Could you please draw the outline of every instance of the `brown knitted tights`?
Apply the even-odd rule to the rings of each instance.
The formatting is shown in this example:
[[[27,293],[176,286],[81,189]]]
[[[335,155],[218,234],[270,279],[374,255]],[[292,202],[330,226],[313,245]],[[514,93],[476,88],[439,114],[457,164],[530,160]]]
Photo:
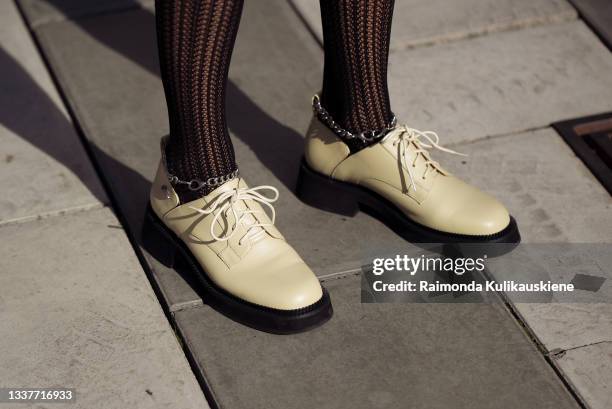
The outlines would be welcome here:
[[[193,179],[206,180],[211,177],[226,175],[238,169],[226,122],[225,97],[229,66],[242,11],[243,0],[156,0],[156,12],[158,43],[161,70],[169,115],[170,135],[166,149],[168,171],[182,180],[189,181]],[[182,201],[188,201],[209,193],[215,187],[206,187],[196,192],[191,191],[183,185],[175,185],[177,192]]]
[[[387,81],[387,68],[394,0],[320,0],[325,52],[323,88],[321,99],[323,107],[331,114],[332,118],[344,128],[354,133],[385,128],[392,119]],[[353,152],[364,147],[364,143],[354,140],[348,142]]]
[[[166,149],[168,172],[185,181],[195,179],[203,180],[229,174],[237,169],[235,157],[226,122],[225,97],[229,66],[242,12],[243,0],[156,0],[156,12],[158,43],[161,71],[169,114],[170,136]],[[387,85],[387,65],[394,0],[320,0],[323,28],[325,53],[322,104],[339,124],[353,133],[384,128],[392,118]],[[181,184],[174,186],[183,203],[211,192],[215,187],[206,187],[194,193]],[[350,140],[352,151],[365,147]]]

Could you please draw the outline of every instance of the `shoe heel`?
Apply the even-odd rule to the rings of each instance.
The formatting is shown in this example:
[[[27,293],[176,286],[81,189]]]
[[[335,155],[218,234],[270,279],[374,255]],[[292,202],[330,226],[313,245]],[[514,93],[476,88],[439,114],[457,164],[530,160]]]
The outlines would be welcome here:
[[[148,205],[147,208],[141,232],[141,243],[145,250],[154,258],[166,267],[173,268],[178,260],[176,245],[151,208]]]
[[[310,169],[303,159],[302,160],[298,177],[296,192],[297,196],[305,203],[317,208],[346,216],[354,216],[359,210],[359,206],[354,194],[341,186],[340,182],[336,182]]]

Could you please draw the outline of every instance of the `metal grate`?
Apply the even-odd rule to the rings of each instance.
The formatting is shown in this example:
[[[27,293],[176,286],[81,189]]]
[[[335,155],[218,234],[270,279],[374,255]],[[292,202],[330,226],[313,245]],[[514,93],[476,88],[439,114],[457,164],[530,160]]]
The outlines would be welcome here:
[[[612,196],[612,112],[554,123],[553,126],[575,153],[586,165]]]

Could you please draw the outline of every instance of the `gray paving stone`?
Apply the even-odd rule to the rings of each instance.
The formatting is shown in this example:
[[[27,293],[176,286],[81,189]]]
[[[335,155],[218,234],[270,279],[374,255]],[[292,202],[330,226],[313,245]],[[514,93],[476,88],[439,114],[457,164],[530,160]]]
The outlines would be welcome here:
[[[180,329],[186,337],[189,348],[194,352],[220,406],[234,408],[381,408],[421,407],[434,408],[573,408],[577,406],[548,365],[504,309],[499,304],[361,304],[359,297],[359,277],[350,277],[326,282],[334,304],[335,315],[326,325],[308,333],[285,337],[261,333],[232,322],[207,307],[178,312],[176,318]]]
[[[611,388],[612,372],[612,342],[606,342],[579,348],[568,351],[556,358],[556,362],[566,376],[570,379],[573,386],[590,409],[606,409],[612,407],[612,392]]]
[[[435,44],[503,30],[515,29],[576,18],[576,11],[564,0],[457,0],[453,1],[451,6],[446,0],[402,0],[395,3],[391,47],[393,51],[423,45]],[[291,0],[294,6],[318,40],[322,42],[319,0]]]
[[[0,321],[4,324],[0,343],[0,378],[5,386],[26,387],[70,387],[76,390],[76,404],[61,406],[75,408],[159,408],[164,407],[207,408],[207,403],[178,343],[123,230],[110,210],[106,208],[81,213],[48,218],[40,221],[0,227],[0,240],[3,244],[0,254]]]
[[[448,167],[454,173],[496,196],[506,205],[517,220],[524,242],[540,243],[561,242],[586,243],[609,243],[612,238],[612,198],[552,128],[545,129],[454,146],[456,150],[468,154],[468,158],[436,153],[435,158]]]
[[[443,144],[455,143],[496,135],[519,132],[548,125],[559,120],[612,110],[612,55],[582,22],[576,21],[490,35],[470,40],[394,53],[391,57],[390,76],[390,88],[392,103],[401,122],[405,122],[418,129],[431,129],[439,132]]]
[[[571,349],[598,342],[612,342],[612,304],[608,303],[566,303],[544,304],[517,304],[516,307],[522,317],[548,351]],[[612,365],[612,360],[607,357],[601,357],[607,361],[608,365]]]
[[[154,26],[154,16],[148,11],[138,9],[115,14],[106,14],[81,20],[50,23],[37,27],[37,34],[74,111],[88,139],[90,147],[107,180],[127,222],[130,233],[140,238],[149,189],[159,158],[159,139],[168,131],[164,96],[159,78]],[[148,257],[160,287],[171,309],[174,304],[181,306],[200,302],[199,298],[180,276]]]
[[[0,144],[2,148],[0,156],[0,183],[3,187],[3,193],[0,199],[0,224],[68,211],[87,209],[100,206],[107,200],[71,123],[55,88],[13,3],[6,1],[0,3],[0,63],[3,78],[0,88]]]
[[[443,162],[451,171],[496,196],[506,205],[517,220],[524,243],[609,243],[612,238],[612,198],[552,128],[546,129],[471,143],[456,147],[459,151],[469,154],[469,158],[461,158],[450,155]],[[525,320],[549,351],[557,348],[566,349],[604,340],[612,340],[612,304],[558,304],[518,304],[517,308]]]
[[[491,192],[506,204],[517,219],[524,242],[539,243],[610,243],[612,236],[611,200],[609,195],[552,128],[460,145],[461,151],[471,155],[466,159],[449,158],[449,169]],[[577,349],[568,352],[568,359],[582,350],[581,346],[599,342],[612,342],[612,304],[609,297],[607,302],[541,304],[537,303],[517,303],[515,307],[522,319],[535,335],[547,351]],[[598,350],[589,350],[590,360],[585,361],[582,369],[564,371],[564,375],[575,385],[580,394],[595,395],[594,402],[601,402],[601,385],[610,383],[612,376],[600,377],[598,366],[588,366],[595,362],[599,362],[600,367],[612,367],[612,358],[609,353],[601,353],[596,356]],[[610,277],[598,293],[610,296]],[[572,359],[567,365],[580,368]]]
[[[134,8],[139,8],[143,7],[152,8],[154,4],[154,0],[89,0],[85,1],[81,0],[18,0],[24,13],[32,25],[36,26],[50,22],[83,17],[99,14],[117,12]]]
[[[510,256],[489,261],[489,268],[497,280],[534,281],[540,280],[566,283],[573,282],[577,272],[584,272],[603,281],[600,288],[595,292],[577,289],[570,293],[552,295],[549,303],[544,302],[545,297],[533,296],[533,303],[527,302],[524,297],[513,294],[507,294],[522,321],[531,329],[547,352],[567,350],[599,342],[612,342],[612,275],[609,270],[612,244],[567,244],[552,246],[533,244],[522,245]],[[601,360],[607,360],[612,367],[612,360],[602,355]],[[516,263],[509,264],[510,257],[522,267],[517,267]],[[530,251],[532,256],[543,256],[539,258],[529,257]]]

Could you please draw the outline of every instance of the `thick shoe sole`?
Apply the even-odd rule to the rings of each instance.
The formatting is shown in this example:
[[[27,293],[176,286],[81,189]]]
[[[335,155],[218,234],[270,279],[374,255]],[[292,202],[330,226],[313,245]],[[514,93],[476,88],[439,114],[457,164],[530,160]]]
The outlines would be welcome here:
[[[235,321],[261,331],[276,334],[290,334],[302,332],[318,327],[330,319],[333,313],[330,297],[326,289],[322,287],[323,293],[321,299],[311,305],[296,310],[281,310],[255,304],[241,299],[229,293],[214,283],[200,265],[184,243],[158,218],[149,205],[146,212],[146,217],[143,227],[143,242],[146,249],[157,249],[150,252],[156,259],[169,268],[175,268],[181,273],[186,269],[189,274],[197,279],[197,290],[205,303],[224,315]]]
[[[353,216],[360,210],[364,210],[377,218],[407,240],[417,243],[480,243],[484,244],[497,243],[509,243],[518,244],[520,240],[520,234],[515,220],[511,216],[509,225],[503,230],[495,234],[479,236],[448,233],[429,228],[411,220],[391,202],[375,192],[360,186],[345,182],[338,181],[312,170],[302,158],[296,192],[299,198],[307,204],[328,211],[348,216]],[[508,249],[512,246],[501,246]]]

